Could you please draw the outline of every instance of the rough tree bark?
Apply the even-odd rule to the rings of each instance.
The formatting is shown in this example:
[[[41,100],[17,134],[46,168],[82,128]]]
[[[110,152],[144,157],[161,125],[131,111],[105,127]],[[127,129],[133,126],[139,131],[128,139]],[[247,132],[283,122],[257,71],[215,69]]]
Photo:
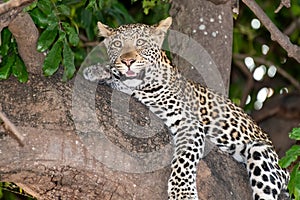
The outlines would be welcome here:
[[[77,116],[85,116],[92,118],[91,113],[79,107],[74,110],[74,80],[67,83],[60,82],[61,73],[49,78],[33,75],[27,84],[19,84],[14,78],[1,82],[0,87],[0,100],[2,110],[24,135],[24,147],[20,147],[16,141],[7,135],[5,130],[0,130],[0,181],[9,181],[19,183],[29,192],[40,199],[147,199],[152,200],[167,199],[167,182],[170,172],[169,165],[152,171],[141,173],[126,159],[120,161],[117,152],[111,152],[93,151],[104,146],[101,136],[93,135],[91,130],[100,128],[113,144],[126,152],[135,153],[145,153],[160,149],[171,143],[170,136],[160,121],[134,100],[130,100],[130,117],[135,123],[153,131],[155,135],[146,138],[134,137],[143,134],[137,129],[129,127],[131,133],[127,134],[117,124],[128,119],[122,119],[122,114],[116,121],[112,107],[113,95],[126,103],[128,100],[126,95],[113,93],[110,89],[104,86],[98,86],[95,98],[95,104],[98,124],[89,124],[89,121],[83,122],[88,128],[89,132],[81,132],[74,121]],[[219,5],[206,1],[174,1],[171,14],[175,20],[173,28],[189,35],[202,44],[212,57],[221,73],[225,88],[228,89],[231,57],[231,42],[232,22],[230,2]],[[236,162],[229,156],[214,149],[199,163],[198,176],[199,199],[251,199],[251,190],[248,184],[247,174],[244,167]],[[91,110],[94,106],[88,98],[91,93],[92,83],[78,81],[88,89],[78,93],[81,100]],[[98,160],[98,156],[106,153],[118,163],[112,167]],[[129,165],[129,172],[120,171],[123,165]],[[205,25],[206,35],[200,26],[199,22]],[[178,66],[184,66],[183,61],[178,61]],[[186,71],[187,76],[192,73]],[[149,119],[156,122],[150,123]],[[212,32],[216,33],[216,38]],[[164,157],[160,160],[168,159]]]
[[[219,73],[223,82],[223,86],[215,85],[207,85],[211,88],[226,95],[229,89],[229,85],[232,51],[232,39],[233,21],[231,7],[231,1],[215,0],[213,4],[211,1],[190,1],[184,2],[175,0],[172,4],[171,15],[175,16],[173,24],[174,29],[188,35],[192,38],[204,48],[217,66],[217,70],[213,73]],[[200,74],[195,67],[191,69],[189,68],[190,64],[179,56],[175,56],[174,60],[181,70],[186,76],[203,84],[207,84],[207,81],[203,79],[208,79],[204,74]],[[210,71],[209,66],[204,66],[205,70],[203,71]],[[192,52],[196,56],[200,56],[198,54],[203,52]],[[189,46],[179,47],[180,48],[189,48]],[[221,87],[225,88],[225,91],[220,90]],[[218,2],[218,5],[214,4]]]

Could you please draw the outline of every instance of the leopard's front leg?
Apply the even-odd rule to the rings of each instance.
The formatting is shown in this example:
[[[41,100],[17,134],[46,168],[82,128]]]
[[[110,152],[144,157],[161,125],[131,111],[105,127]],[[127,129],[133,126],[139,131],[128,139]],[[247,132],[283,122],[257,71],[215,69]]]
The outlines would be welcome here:
[[[169,180],[168,185],[168,200],[198,200],[197,190],[196,183],[197,166],[199,162],[203,155],[204,147],[204,136],[203,127],[198,120],[194,120],[180,121],[180,127],[177,131],[174,136],[175,150],[174,155],[171,166],[172,170]]]
[[[175,149],[171,166],[172,171],[168,183],[168,200],[198,200],[196,181],[197,166],[203,155],[204,147],[204,141],[205,137],[203,125],[193,113],[188,111],[189,109],[184,110],[181,108],[189,107],[190,105],[181,99],[181,94],[175,91],[167,92],[163,92],[167,89],[163,88],[158,89],[156,87],[148,88],[143,91],[139,90],[134,91],[133,96],[145,105],[149,107],[150,110],[164,122],[172,134],[174,142]],[[173,92],[177,98],[170,98],[169,94]]]

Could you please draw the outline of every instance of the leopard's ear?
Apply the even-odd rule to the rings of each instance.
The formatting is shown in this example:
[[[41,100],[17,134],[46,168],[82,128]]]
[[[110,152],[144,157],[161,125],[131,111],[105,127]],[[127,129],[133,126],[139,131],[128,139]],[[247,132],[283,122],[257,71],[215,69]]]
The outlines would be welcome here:
[[[172,23],[172,17],[169,17],[165,19],[160,21],[156,29],[161,31],[165,33],[167,32]]]
[[[99,36],[106,37],[108,37],[112,35],[113,29],[106,25],[101,23],[102,22],[98,22],[97,24],[99,32]]]

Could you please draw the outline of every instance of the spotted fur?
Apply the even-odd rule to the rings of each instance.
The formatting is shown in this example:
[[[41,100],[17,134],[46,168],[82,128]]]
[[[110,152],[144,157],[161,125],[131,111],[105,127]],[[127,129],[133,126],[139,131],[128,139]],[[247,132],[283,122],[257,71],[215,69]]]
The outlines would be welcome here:
[[[199,84],[185,79],[171,63],[161,48],[164,37],[171,23],[170,17],[153,26],[138,24],[123,25],[116,29],[112,29],[99,22],[98,26],[101,36],[105,37],[105,42],[110,60],[111,66],[104,69],[100,66],[91,66],[84,70],[84,77],[89,80],[98,80],[105,81],[113,88],[131,95],[145,105],[164,122],[171,132],[174,138],[175,150],[171,166],[172,170],[168,184],[168,196],[169,200],[197,199],[196,176],[197,165],[203,155],[205,138],[208,138],[222,150],[233,156],[236,160],[245,164],[249,177],[254,200],[265,199],[272,200],[277,198],[281,191],[285,190],[290,175],[278,166],[278,157],[268,136],[243,110],[224,97]],[[98,69],[101,73],[95,73]]]

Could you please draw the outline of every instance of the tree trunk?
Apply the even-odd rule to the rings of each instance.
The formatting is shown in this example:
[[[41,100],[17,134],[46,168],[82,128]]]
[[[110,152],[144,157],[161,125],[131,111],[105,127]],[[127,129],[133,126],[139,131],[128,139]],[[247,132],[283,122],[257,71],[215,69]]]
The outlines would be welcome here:
[[[27,84],[19,84],[14,78],[1,82],[0,87],[1,94],[0,99],[2,110],[21,132],[25,138],[23,147],[19,146],[15,139],[8,136],[4,130],[0,131],[0,181],[9,181],[21,184],[24,189],[40,199],[137,199],[162,200],[167,199],[167,182],[170,174],[171,144],[171,138],[161,122],[142,105],[122,94],[115,92],[104,86],[97,86],[82,79],[80,74],[72,81],[68,83],[61,83],[61,73],[49,78],[33,76]],[[220,82],[209,79],[210,72],[206,72],[199,80],[219,92],[227,93],[228,88],[231,58],[232,22],[230,3],[216,5],[207,1],[183,1],[173,0],[172,15],[174,19],[173,29],[177,30],[190,36],[202,45],[207,52],[201,51],[200,58],[206,59],[208,51],[210,58],[198,66],[191,68],[192,72],[183,68],[197,62],[189,61],[188,65],[178,59],[174,59],[188,77],[199,78],[192,73],[195,68],[202,73],[207,68],[205,64],[216,66],[212,72],[218,71]],[[198,185],[199,199],[251,199],[251,193],[245,168],[230,157],[220,152],[214,148],[199,164],[198,175]],[[171,41],[172,51],[182,57],[178,50],[183,46]],[[175,34],[172,38],[182,39],[183,35]],[[129,110],[117,111],[123,108],[127,109],[129,103]],[[193,52],[196,57],[198,52]]]
[[[185,42],[186,46],[182,45],[176,48],[181,48],[183,52],[188,51],[194,42],[202,47],[194,48],[189,53],[189,61],[183,55],[175,55],[174,61],[185,75],[191,79],[198,81],[212,89],[225,95],[228,93],[230,76],[232,51],[232,41],[233,21],[231,7],[231,1],[220,1],[221,5],[216,5],[210,1],[204,0],[199,1],[195,0],[187,1],[173,0],[172,3],[171,14],[174,18],[173,27],[176,30],[189,36],[188,40],[193,42]],[[194,59],[198,61],[197,65],[190,67]],[[182,43],[177,41],[177,45]]]

